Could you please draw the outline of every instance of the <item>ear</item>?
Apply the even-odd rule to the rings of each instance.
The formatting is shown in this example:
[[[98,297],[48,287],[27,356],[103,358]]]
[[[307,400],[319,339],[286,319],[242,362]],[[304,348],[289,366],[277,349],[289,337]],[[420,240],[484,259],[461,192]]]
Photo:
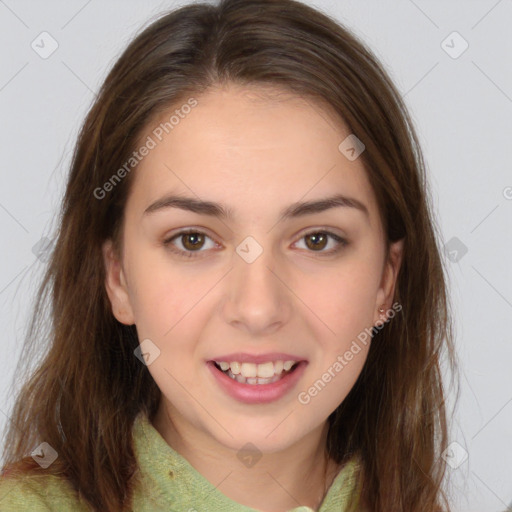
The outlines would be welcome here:
[[[135,323],[134,314],[130,302],[128,290],[124,273],[119,257],[114,249],[113,244],[111,240],[107,240],[103,245],[102,250],[105,269],[105,286],[111,305],[113,314],[118,321],[127,325],[131,325]]]
[[[392,305],[397,278],[403,257],[404,238],[390,244],[388,256],[385,262],[380,286],[377,295],[375,307],[374,324],[379,320],[383,321],[387,320],[387,316],[386,312]],[[378,308],[383,308],[384,312],[380,313]]]

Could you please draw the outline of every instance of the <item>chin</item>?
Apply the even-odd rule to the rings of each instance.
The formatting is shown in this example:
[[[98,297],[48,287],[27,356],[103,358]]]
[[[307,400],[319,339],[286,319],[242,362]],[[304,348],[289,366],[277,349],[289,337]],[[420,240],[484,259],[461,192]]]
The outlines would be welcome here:
[[[243,421],[238,420],[235,428],[227,429],[233,437],[223,431],[221,437],[218,441],[233,450],[239,450],[249,443],[255,447],[262,453],[271,453],[285,450],[298,441],[307,435],[310,431],[304,431],[304,424],[299,432],[289,417],[283,421],[284,416],[263,421],[255,421],[249,418]]]

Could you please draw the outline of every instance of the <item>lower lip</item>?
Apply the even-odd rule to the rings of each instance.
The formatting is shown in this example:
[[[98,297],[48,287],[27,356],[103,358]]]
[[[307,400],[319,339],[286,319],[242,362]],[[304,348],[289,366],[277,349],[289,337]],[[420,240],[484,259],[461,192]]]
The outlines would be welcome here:
[[[226,375],[220,370],[216,368],[214,362],[208,360],[207,364],[215,378],[223,390],[229,395],[239,401],[252,404],[267,403],[278,400],[288,393],[295,386],[302,375],[308,363],[302,360],[293,371],[274,383],[253,385],[240,383]]]

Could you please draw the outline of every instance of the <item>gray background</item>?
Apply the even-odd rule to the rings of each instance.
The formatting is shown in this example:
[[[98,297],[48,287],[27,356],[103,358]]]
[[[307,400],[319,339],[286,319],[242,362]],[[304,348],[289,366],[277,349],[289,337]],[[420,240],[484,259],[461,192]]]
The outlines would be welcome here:
[[[390,1],[326,1],[307,1],[335,17],[362,38],[378,56],[405,97],[420,136],[428,168],[443,246],[448,244],[444,255],[449,271],[451,297],[456,318],[456,339],[461,365],[461,395],[450,438],[458,444],[449,455],[454,511],[475,512],[504,511],[512,500],[512,372],[512,336],[509,330],[512,310],[512,170],[512,35],[512,0],[449,1],[403,0]],[[6,390],[12,379],[37,282],[44,265],[44,238],[50,238],[79,126],[111,64],[143,24],[166,9],[186,3],[169,1],[44,1],[0,0],[0,177],[0,315],[2,355],[0,373],[0,426],[6,425],[12,401]],[[55,52],[44,60],[30,45],[41,44],[41,33],[46,30],[59,45]],[[469,48],[459,56],[466,40]],[[52,48],[46,38],[44,49]]]

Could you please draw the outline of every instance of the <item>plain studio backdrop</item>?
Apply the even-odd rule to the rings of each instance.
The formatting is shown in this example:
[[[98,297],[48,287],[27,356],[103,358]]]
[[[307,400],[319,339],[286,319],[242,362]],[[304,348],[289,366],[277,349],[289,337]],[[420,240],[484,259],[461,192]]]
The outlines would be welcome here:
[[[451,490],[454,512],[503,512],[512,501],[512,335],[509,329],[512,316],[512,88],[512,1],[508,0],[385,0],[310,0],[306,2],[335,17],[362,39],[381,61],[400,90],[412,114],[424,152],[448,270],[456,330],[456,343],[461,365],[461,394],[451,434],[452,447],[445,457],[452,480]],[[15,370],[35,291],[53,235],[54,220],[64,186],[78,129],[107,71],[141,26],[155,15],[188,2],[69,0],[39,2],[24,0],[0,0],[0,184],[0,315],[2,356],[0,363],[0,426],[7,423],[13,402],[7,391]]]

